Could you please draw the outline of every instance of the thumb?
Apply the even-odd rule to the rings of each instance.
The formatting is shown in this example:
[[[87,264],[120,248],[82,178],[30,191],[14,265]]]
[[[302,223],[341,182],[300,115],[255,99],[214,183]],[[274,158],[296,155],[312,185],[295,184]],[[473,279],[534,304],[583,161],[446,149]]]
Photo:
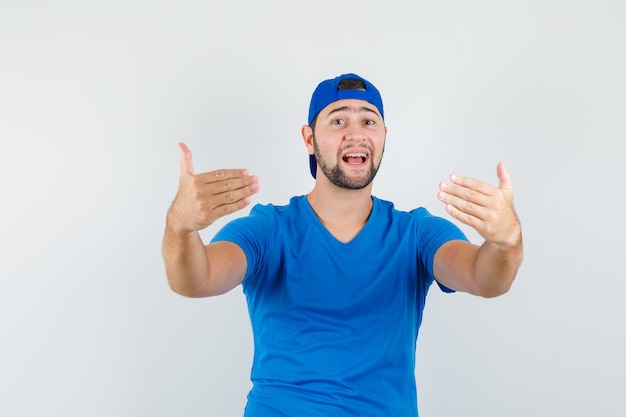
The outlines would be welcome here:
[[[187,175],[194,175],[194,172],[192,160],[192,155],[190,149],[182,142],[177,144],[180,151],[180,174],[181,178]]]
[[[505,190],[512,191],[513,189],[512,183],[510,175],[505,166],[503,162],[499,162],[497,166],[497,174],[499,181],[499,188]]]

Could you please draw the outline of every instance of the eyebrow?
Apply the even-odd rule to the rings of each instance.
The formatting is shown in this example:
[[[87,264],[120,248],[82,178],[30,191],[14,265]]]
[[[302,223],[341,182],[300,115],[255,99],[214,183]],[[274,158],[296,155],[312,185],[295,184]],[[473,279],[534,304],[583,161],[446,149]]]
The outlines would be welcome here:
[[[368,107],[364,106],[360,107],[352,106],[343,106],[338,108],[331,110],[327,116],[327,118],[331,116],[332,114],[343,111],[360,112],[370,112],[376,114],[378,117],[378,113],[374,110]]]

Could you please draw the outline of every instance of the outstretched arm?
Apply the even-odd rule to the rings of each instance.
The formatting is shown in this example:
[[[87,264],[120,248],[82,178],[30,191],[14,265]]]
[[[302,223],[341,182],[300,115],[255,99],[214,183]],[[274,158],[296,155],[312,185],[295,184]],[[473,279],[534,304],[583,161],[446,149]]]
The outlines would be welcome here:
[[[497,165],[498,187],[470,178],[452,174],[449,183],[441,182],[438,198],[445,203],[447,212],[456,219],[472,227],[485,239],[484,243],[480,246],[461,241],[451,241],[443,245],[435,254],[434,274],[439,282],[452,289],[486,297],[498,296],[508,291],[516,275],[523,258],[523,248],[521,226],[513,206],[513,189],[510,176],[503,163]]]
[[[259,190],[257,177],[248,175],[247,170],[237,169],[226,169],[198,174],[194,173],[191,153],[185,144],[179,144],[181,169],[178,192],[168,211],[162,247],[162,252],[169,284],[172,289],[179,294],[191,297],[200,297],[221,294],[233,288],[243,280],[247,265],[244,251],[233,243],[219,242],[205,246],[198,233],[219,218],[242,209],[250,204],[251,200],[250,196]]]

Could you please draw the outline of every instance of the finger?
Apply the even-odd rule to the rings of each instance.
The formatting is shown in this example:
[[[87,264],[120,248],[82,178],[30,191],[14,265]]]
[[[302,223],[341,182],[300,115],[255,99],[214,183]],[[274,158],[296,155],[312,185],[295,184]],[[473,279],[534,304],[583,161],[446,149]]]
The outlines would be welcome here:
[[[499,181],[499,188],[510,191],[513,189],[510,175],[505,166],[501,161],[497,166],[497,174]]]
[[[221,191],[229,192],[230,191],[238,191],[243,192],[251,190],[254,191],[258,188],[258,177],[254,175],[251,176],[247,175],[247,171],[245,169],[246,176],[241,177],[237,177],[227,178],[220,183],[214,184],[213,186],[217,194]]]
[[[223,188],[227,189],[232,188],[237,184],[248,181],[249,182],[251,177],[247,169],[220,169],[214,171],[201,173],[196,175],[199,182],[207,184],[218,184],[219,188]]]
[[[177,145],[180,151],[180,174],[181,178],[184,176],[194,175],[194,173],[191,150],[182,142]]]
[[[219,217],[235,212],[249,205],[252,200],[251,196],[259,191],[260,188],[255,176],[254,179],[254,183],[242,188],[232,191],[227,191],[213,196],[214,205],[212,209],[216,212]]]
[[[252,197],[246,197],[229,204],[224,204],[215,208],[215,210],[218,210],[219,212],[218,216],[221,217],[226,215],[231,214],[244,208],[250,204],[252,200]]]
[[[488,210],[484,202],[478,202],[462,197],[457,196],[446,192],[440,191],[438,195],[439,200],[446,204],[446,209],[449,213],[451,210],[455,213],[462,213],[480,219],[484,219]]]
[[[465,181],[464,186],[456,183],[449,183],[441,182],[439,185],[440,192],[439,197],[443,202],[446,197],[450,198],[454,197],[458,200],[462,200],[466,202],[481,206],[487,205],[490,197],[487,191],[487,188],[481,188],[477,189],[476,185],[466,180]]]
[[[461,190],[465,190],[468,194],[471,190],[475,195],[476,193],[488,196],[494,194],[495,187],[485,182],[478,180],[474,178],[467,177],[457,174],[452,174],[450,177],[450,182],[451,188],[456,190],[459,195]]]
[[[483,222],[482,218],[481,218],[473,213],[463,210],[451,203],[446,203],[445,208],[446,212],[454,218],[471,227],[478,230],[481,226]]]
[[[257,176],[251,176],[245,178],[229,180],[207,185],[202,193],[202,197],[211,200],[214,207],[218,207],[225,204],[231,204],[250,196],[258,192],[260,188]]]

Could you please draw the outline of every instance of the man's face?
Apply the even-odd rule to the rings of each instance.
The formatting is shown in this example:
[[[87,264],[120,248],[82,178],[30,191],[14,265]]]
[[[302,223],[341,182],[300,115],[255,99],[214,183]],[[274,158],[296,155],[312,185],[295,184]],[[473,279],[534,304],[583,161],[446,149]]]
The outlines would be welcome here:
[[[383,119],[375,106],[366,101],[354,99],[340,100],[330,104],[319,113],[315,126],[313,140],[314,153],[319,167],[330,182],[339,187],[351,189],[360,189],[369,185],[375,177],[381,162],[384,149],[386,130]]]

